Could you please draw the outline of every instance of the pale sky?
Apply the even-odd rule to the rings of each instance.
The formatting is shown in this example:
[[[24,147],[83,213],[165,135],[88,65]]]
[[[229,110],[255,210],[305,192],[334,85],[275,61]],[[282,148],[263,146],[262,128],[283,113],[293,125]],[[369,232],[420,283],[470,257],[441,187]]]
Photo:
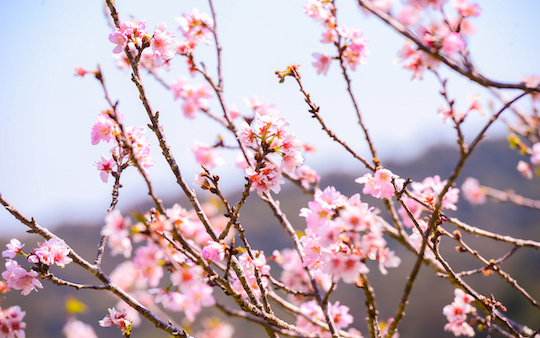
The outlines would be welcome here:
[[[105,21],[101,1],[0,1],[0,22],[4,52],[0,54],[0,193],[22,212],[46,226],[69,220],[78,223],[101,221],[110,202],[112,183],[104,184],[92,164],[109,151],[110,145],[91,146],[90,131],[98,113],[108,108],[98,82],[92,78],[74,77],[74,68],[81,66],[92,71],[99,62],[103,70],[110,94],[126,117],[126,125],[143,126],[148,122],[129,76],[115,67],[112,51],[114,45],[107,40],[111,30]],[[291,121],[291,129],[301,141],[314,144],[319,152],[306,158],[306,163],[321,172],[339,170],[361,174],[366,172],[360,164],[350,160],[344,150],[328,140],[310,115],[296,84],[289,79],[280,85],[274,73],[291,64],[300,64],[305,88],[318,106],[328,125],[364,156],[369,156],[337,66],[333,64],[327,76],[317,76],[311,64],[313,52],[334,53],[330,46],[319,43],[322,27],[303,13],[304,1],[241,1],[215,1],[218,31],[223,49],[225,96],[228,105],[236,104],[243,114],[250,114],[243,100],[254,95],[273,104],[282,115]],[[431,145],[454,142],[454,131],[451,125],[442,125],[437,109],[443,102],[438,94],[439,86],[432,75],[426,74],[424,81],[410,82],[411,74],[393,61],[404,40],[374,18],[366,16],[351,2],[337,1],[339,21],[363,30],[370,42],[368,63],[352,73],[353,89],[382,161],[414,157]],[[540,74],[540,20],[540,1],[478,1],[483,10],[482,16],[471,21],[477,26],[477,33],[468,40],[474,63],[491,79],[519,82],[526,74]],[[187,181],[191,182],[198,169],[193,156],[188,150],[195,139],[210,144],[216,141],[216,133],[227,134],[204,115],[192,121],[183,117],[177,101],[159,84],[143,76],[153,108],[160,111],[168,139]],[[122,1],[118,0],[117,5],[121,18],[146,19],[149,32],[160,22],[166,22],[170,30],[177,30],[175,18],[196,7],[208,12],[207,1]],[[146,135],[154,142],[153,155],[157,163],[149,172],[161,197],[179,192],[149,129]],[[140,177],[133,168],[123,178],[119,208],[127,208],[140,198],[146,198],[147,191]],[[490,97],[468,81],[452,77],[449,84],[450,94],[463,108],[467,103],[466,93],[483,95],[485,105]],[[243,184],[241,172],[232,167],[233,158],[226,154],[228,166],[216,170],[230,187]],[[2,208],[0,212],[0,228],[3,234],[25,229]],[[214,73],[215,56],[213,46],[201,48],[196,56]],[[187,74],[183,59],[173,61],[173,70],[163,75],[169,82]],[[467,122],[467,129],[471,136],[486,119],[478,117]],[[492,135],[504,135],[504,127],[500,124]],[[189,80],[195,83],[202,81],[201,76]],[[450,73],[442,66],[443,75]]]

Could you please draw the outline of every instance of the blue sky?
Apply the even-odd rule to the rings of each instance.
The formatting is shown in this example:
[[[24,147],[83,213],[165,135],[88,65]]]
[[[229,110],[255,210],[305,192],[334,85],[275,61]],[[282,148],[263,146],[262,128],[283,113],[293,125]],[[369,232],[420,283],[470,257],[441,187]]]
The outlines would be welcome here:
[[[74,77],[74,68],[80,66],[93,71],[99,62],[103,70],[111,96],[119,101],[128,125],[145,126],[146,118],[128,74],[116,69],[112,55],[113,46],[107,38],[111,31],[106,22],[101,3],[96,1],[0,1],[0,26],[3,38],[3,51],[0,55],[0,154],[0,193],[24,213],[46,226],[69,220],[75,223],[101,221],[110,202],[111,183],[103,184],[92,164],[110,149],[106,145],[91,146],[90,131],[99,111],[107,108],[101,89],[95,79]],[[280,85],[273,73],[291,64],[300,64],[305,88],[321,108],[321,113],[330,127],[343,136],[354,149],[369,157],[336,64],[332,65],[328,76],[317,76],[311,64],[313,52],[332,52],[330,46],[319,43],[322,27],[302,13],[303,1],[241,1],[216,2],[219,35],[223,48],[225,95],[228,105],[235,104],[245,114],[249,113],[242,100],[255,95],[275,105],[282,115],[291,121],[291,129],[300,140],[314,144],[320,152],[307,158],[307,164],[322,172],[338,169],[363,175],[362,165],[347,159],[346,153],[329,141],[309,114],[296,85],[289,80]],[[428,73],[423,81],[409,82],[411,74],[392,62],[404,40],[375,19],[362,14],[354,3],[341,1],[338,5],[340,21],[361,29],[369,40],[369,61],[352,75],[354,90],[382,161],[415,157],[430,145],[453,142],[454,132],[450,125],[442,125],[436,108],[443,103],[437,92],[439,88],[433,76]],[[474,61],[487,76],[498,80],[518,81],[528,74],[540,74],[540,41],[537,33],[540,29],[540,1],[478,1],[484,12],[475,22],[478,32],[468,40]],[[205,116],[189,121],[182,116],[178,103],[161,87],[146,76],[145,81],[153,107],[160,111],[166,134],[186,178],[189,182],[198,169],[189,149],[194,139],[210,144],[216,140],[216,133],[226,134]],[[209,11],[205,1],[119,1],[117,5],[121,18],[132,17],[146,19],[149,30],[164,21],[172,31],[177,28],[175,18],[195,7]],[[154,142],[154,154],[157,164],[149,173],[161,196],[177,193],[175,183]],[[140,197],[146,199],[146,189],[138,174],[132,169],[123,179],[119,208],[127,208]],[[489,96],[468,81],[450,77],[450,95],[465,107],[467,93],[482,94],[486,104]],[[3,208],[0,212],[0,229],[5,233],[24,229]],[[215,63],[212,47],[202,47],[198,57],[213,71]],[[170,73],[163,76],[169,81],[188,74],[180,57]],[[217,169],[225,182],[242,182],[239,170]],[[472,136],[484,119],[472,118],[467,124],[468,134]],[[492,135],[504,135],[504,126],[498,126]],[[233,158],[225,154],[229,164]],[[203,81],[197,76],[193,82]]]

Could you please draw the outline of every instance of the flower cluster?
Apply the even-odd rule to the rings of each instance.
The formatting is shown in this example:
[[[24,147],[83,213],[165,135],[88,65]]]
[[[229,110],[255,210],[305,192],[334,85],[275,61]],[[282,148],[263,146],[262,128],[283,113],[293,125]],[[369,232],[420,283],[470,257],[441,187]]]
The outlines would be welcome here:
[[[211,260],[220,260],[225,244],[213,243],[196,214],[185,209],[176,203],[172,208],[166,209],[164,214],[153,211],[136,218],[144,220],[132,225],[130,220],[124,217],[117,211],[110,212],[106,219],[106,223],[102,229],[102,234],[109,236],[109,245],[114,253],[123,254],[126,258],[130,257],[132,249],[132,242],[138,243],[145,242],[135,249],[133,258],[118,265],[110,276],[113,282],[142,302],[147,302],[151,300],[162,305],[167,310],[184,313],[187,320],[193,321],[202,308],[214,305],[213,288],[207,284],[207,279],[202,268],[189,259],[182,253],[171,246],[164,236],[173,237],[173,227],[177,228],[182,237],[201,250],[205,258]],[[226,220],[215,208],[207,204],[202,206],[216,231],[222,231],[226,224]],[[158,286],[168,276],[170,283],[164,290]],[[135,324],[135,318],[128,313],[127,318]],[[214,244],[223,245],[221,249]]]
[[[208,44],[210,44],[212,40],[212,34],[214,23],[213,19],[207,13],[202,13],[196,8],[190,13],[183,13],[181,17],[175,19],[179,24],[179,28],[186,40],[180,42],[177,52],[184,55],[191,53],[197,45],[201,42]]]
[[[395,191],[394,184],[396,184],[397,189],[401,189],[403,185],[404,180],[400,178],[387,169],[377,169],[373,176],[371,173],[369,173],[355,180],[355,182],[360,184],[364,184],[363,194],[368,194],[376,198],[382,199],[386,199],[394,196]]]
[[[114,307],[108,309],[109,313],[103,319],[99,321],[100,326],[105,327],[109,327],[115,325],[121,329],[122,333],[129,336],[132,329],[132,322],[126,318],[127,314],[125,311],[117,311]]]
[[[26,323],[22,321],[27,312],[21,310],[20,306],[13,306],[6,309],[0,309],[0,337],[13,338],[25,338],[25,333]]]
[[[62,332],[66,338],[78,338],[82,337],[89,338],[99,338],[96,334],[91,325],[78,320],[74,318],[70,318],[64,326]]]
[[[294,134],[288,130],[289,122],[279,116],[278,112],[270,106],[254,97],[249,103],[255,114],[252,119],[241,122],[238,139],[243,143],[245,147],[256,151],[256,165],[250,163],[246,166],[245,171],[251,182],[251,190],[257,189],[259,196],[272,190],[277,194],[280,190],[280,184],[282,184],[281,176],[282,172],[290,173],[294,173],[299,166],[303,163],[304,159],[302,155],[304,148],[301,142],[296,139]]]
[[[300,309],[301,315],[297,315],[296,325],[301,329],[311,333],[320,333],[322,337],[326,338],[331,337],[330,332],[322,329],[321,327],[312,323],[313,320],[325,322],[325,318],[320,306],[315,299],[301,304]],[[332,317],[337,329],[340,330],[347,328],[353,321],[353,316],[349,314],[349,308],[343,305],[342,306],[339,301],[333,304],[329,304],[329,312],[331,317]],[[361,337],[354,334],[351,337]]]
[[[103,182],[106,183],[110,175],[116,172],[121,168],[123,169],[128,166],[134,164],[131,160],[131,155],[126,145],[129,144],[134,156],[142,170],[146,171],[150,167],[154,165],[154,161],[150,156],[150,145],[148,140],[144,135],[145,130],[141,128],[136,128],[132,126],[125,129],[125,140],[121,135],[119,123],[123,123],[123,115],[117,111],[107,110],[98,114],[97,120],[91,130],[91,136],[92,144],[95,145],[102,141],[111,142],[115,145],[110,151],[112,157],[108,159],[105,155],[101,154],[101,161],[94,162],[94,167],[100,172],[100,176]]]
[[[330,66],[332,59],[341,59],[344,65],[354,71],[358,65],[364,65],[367,61],[367,56],[368,52],[367,47],[368,40],[362,36],[362,31],[345,25],[339,27],[335,16],[336,10],[333,2],[324,0],[308,0],[304,7],[305,13],[310,17],[322,23],[325,30],[322,35],[321,43],[330,44],[335,44],[338,48],[339,56],[330,56],[325,53],[312,53],[316,60],[312,63],[318,74],[322,74],[326,75]]]
[[[388,267],[397,267],[400,263],[400,258],[386,247],[386,242],[383,237],[383,229],[375,211],[366,204],[362,203],[358,194],[348,198],[332,187],[328,187],[323,191],[315,192],[314,200],[308,203],[308,207],[301,210],[300,216],[305,217],[307,224],[306,235],[299,239],[303,245],[304,255],[304,266],[314,270],[322,270],[327,274],[331,275],[334,282],[341,280],[347,283],[355,283],[361,274],[369,273],[369,269],[365,263],[368,260],[378,260],[381,273],[386,274]]]
[[[447,317],[448,323],[444,327],[445,331],[451,331],[456,336],[460,336],[462,335],[470,337],[475,335],[474,329],[467,323],[467,314],[476,314],[476,308],[470,304],[473,300],[473,298],[460,289],[455,289],[455,297],[453,302],[443,308],[443,314]]]
[[[182,99],[182,103],[181,108],[185,117],[192,119],[195,118],[197,112],[208,109],[208,100],[212,98],[211,89],[209,86],[204,83],[196,84],[189,84],[185,78],[180,77],[176,82],[172,84],[170,88],[175,100]]]
[[[255,269],[259,275],[262,287],[266,289],[268,285],[268,279],[264,276],[268,276],[271,268],[267,263],[265,255],[262,251],[253,251],[254,256],[253,260],[247,253],[242,253],[238,259],[245,274],[245,279],[250,289],[250,292],[257,298],[261,298],[261,291],[259,287],[255,273]],[[241,293],[243,297],[247,298],[249,296],[239,278],[235,275],[232,275],[233,287],[237,292]]]
[[[424,46],[429,48],[434,52],[440,52],[448,56],[452,56],[456,53],[461,51],[466,47],[466,43],[463,38],[472,33],[474,29],[468,19],[477,16],[481,13],[480,7],[476,4],[470,3],[465,0],[452,0],[450,3],[458,15],[449,18],[443,13],[444,20],[434,21],[428,26],[416,26],[421,20],[422,13],[429,7],[436,11],[443,11],[443,6],[448,0],[407,0],[408,6],[403,6],[396,18],[409,29],[415,29],[419,39],[422,41]],[[398,53],[400,62],[405,61],[404,68],[413,71],[413,80],[422,79],[425,69],[435,69],[439,66],[440,61],[424,51],[415,49],[412,42],[407,40],[402,50]]]
[[[151,38],[146,31],[146,21],[134,19],[125,19],[114,32],[109,35],[109,40],[116,45],[112,53],[118,54],[122,53],[128,45],[128,43],[132,42],[137,50],[142,50],[147,47],[151,47],[153,52],[152,56],[157,63],[160,64],[169,60],[175,55],[175,40],[172,32],[166,32],[166,23],[161,23],[156,26],[153,36]]]

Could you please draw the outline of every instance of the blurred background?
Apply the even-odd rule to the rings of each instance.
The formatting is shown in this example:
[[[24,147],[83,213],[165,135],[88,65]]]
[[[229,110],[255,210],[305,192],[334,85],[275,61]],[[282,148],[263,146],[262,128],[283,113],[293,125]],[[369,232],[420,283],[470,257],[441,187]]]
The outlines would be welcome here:
[[[69,229],[77,227],[73,240],[84,234],[85,243],[75,245],[92,257],[110,200],[112,183],[104,184],[92,164],[109,151],[109,145],[91,146],[90,131],[98,113],[108,107],[98,82],[91,77],[75,77],[75,67],[82,67],[91,71],[101,66],[111,96],[125,116],[126,125],[144,126],[148,122],[129,74],[116,68],[108,36],[111,32],[101,2],[27,1],[0,1],[0,28],[3,33],[3,51],[0,55],[0,193],[25,215],[34,217],[42,225],[69,234]],[[351,181],[365,173],[363,166],[355,161],[338,145],[331,142],[310,115],[296,84],[288,79],[281,85],[274,73],[291,64],[299,64],[304,85],[329,126],[360,154],[370,157],[336,63],[332,65],[327,76],[317,76],[312,65],[312,52],[334,53],[330,46],[319,43],[323,27],[303,13],[304,2],[280,0],[267,2],[243,1],[216,2],[217,28],[223,50],[223,66],[225,97],[229,106],[235,104],[243,115],[251,114],[243,100],[254,95],[272,104],[291,124],[290,128],[302,142],[313,144],[318,152],[307,156],[306,163],[323,175],[322,187],[333,184],[349,196],[361,190]],[[394,62],[404,40],[373,17],[365,14],[352,2],[338,3],[340,23],[362,29],[369,42],[368,63],[351,73],[353,89],[383,165],[393,169],[401,176],[419,180],[435,174],[447,176],[456,160],[455,131],[451,125],[442,123],[436,109],[445,103],[438,93],[440,86],[434,77],[427,72],[423,81],[410,82],[411,74]],[[477,31],[467,41],[474,62],[485,75],[496,80],[518,83],[527,75],[539,74],[540,42],[536,33],[540,30],[540,1],[477,1],[484,12],[472,21]],[[160,85],[144,74],[143,80],[154,109],[159,111],[169,143],[187,181],[200,171],[189,148],[195,139],[212,145],[218,134],[229,137],[214,121],[202,115],[191,121],[182,116],[179,103]],[[501,189],[526,189],[532,197],[538,190],[538,184],[521,178],[514,169],[520,156],[503,142],[494,142],[480,148],[471,161],[469,174],[479,177],[482,183]],[[409,309],[411,316],[402,330],[404,337],[419,336],[420,332],[443,334],[444,317],[441,308],[452,301],[451,286],[431,277],[425,268],[426,285],[419,285],[414,291],[432,298],[433,310],[420,301]],[[160,22],[166,22],[170,31],[178,28],[175,18],[196,7],[205,12],[210,11],[205,1],[116,1],[120,17],[146,19],[149,32]],[[522,210],[512,211],[498,205],[491,209],[473,209],[462,203],[459,216],[484,224],[494,224],[493,229],[538,240],[538,232],[531,232],[539,216]],[[50,332],[36,322],[36,315],[44,317],[51,299],[60,303],[71,290],[45,285],[46,290],[26,297],[34,305],[23,308],[28,311],[28,337],[38,336],[34,328],[47,331],[41,337],[58,337],[65,317],[57,318]],[[181,199],[174,177],[163,160],[151,133],[147,131],[157,165],[149,170],[158,195],[170,206]],[[126,212],[148,202],[145,184],[134,169],[124,172],[118,208]],[[484,107],[501,105],[490,94],[466,80],[453,76],[443,65],[440,72],[449,78],[449,94],[463,110],[468,105],[467,94],[481,94]],[[232,201],[237,199],[236,189],[243,184],[243,173],[234,167],[234,154],[222,152],[229,165],[215,169]],[[395,294],[386,291],[378,300],[383,304],[385,318],[393,315],[396,300],[410,265],[404,255],[402,269],[395,273]],[[286,188],[279,198],[290,199],[288,214],[299,230],[305,226],[296,216],[309,199]],[[13,236],[22,236],[25,228],[2,208],[0,214],[0,231],[6,242]],[[172,61],[172,70],[161,74],[169,83],[184,75],[194,83],[203,81],[201,77],[189,78],[183,58]],[[196,56],[215,75],[214,46],[199,46]],[[470,115],[464,126],[469,142],[488,117]],[[268,223],[260,221],[260,216],[245,215],[246,221],[256,223],[253,238],[275,224],[267,210]],[[96,300],[90,291],[79,291],[100,304],[89,323],[101,319],[113,300]],[[358,313],[355,327],[367,334],[363,322],[362,297],[359,293],[354,310]],[[506,127],[497,123],[488,134],[493,141],[506,137]],[[538,270],[537,260],[526,257],[535,269],[523,268],[523,259],[512,266],[524,273]],[[539,322],[538,316],[528,312],[520,315],[532,325]],[[260,209],[253,199],[249,210],[254,213]],[[20,301],[15,292],[10,292],[14,304]],[[518,302],[516,295],[508,294],[509,302]],[[286,243],[270,243],[276,247],[290,246]],[[490,220],[476,218],[479,214],[488,215]],[[98,335],[103,338],[112,330],[102,331]],[[501,252],[487,251],[496,258]],[[439,320],[426,319],[428,314]],[[441,287],[451,291],[437,292]],[[219,111],[214,101],[211,107]]]

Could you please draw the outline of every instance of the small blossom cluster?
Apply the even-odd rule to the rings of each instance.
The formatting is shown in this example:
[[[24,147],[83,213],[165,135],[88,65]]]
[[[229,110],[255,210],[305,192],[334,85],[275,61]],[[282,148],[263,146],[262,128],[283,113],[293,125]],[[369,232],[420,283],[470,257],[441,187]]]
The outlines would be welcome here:
[[[332,59],[341,59],[345,65],[354,71],[358,65],[364,65],[367,61],[368,52],[367,47],[368,40],[362,36],[361,30],[349,27],[345,25],[341,26],[337,26],[337,21],[335,15],[336,9],[332,1],[320,0],[308,0],[304,7],[305,13],[310,17],[322,23],[325,30],[322,35],[321,43],[330,44],[334,44],[339,47],[340,55],[332,57],[325,53],[312,53],[316,60],[313,63],[317,73],[326,75],[329,69]]]
[[[485,189],[482,188],[477,179],[469,177],[462,183],[461,189],[463,196],[467,201],[473,205],[480,205],[486,203],[486,194]]]
[[[450,120],[454,121],[455,124],[459,124],[463,122],[470,112],[477,111],[480,115],[484,115],[484,112],[481,106],[480,101],[480,95],[468,95],[469,102],[469,106],[465,112],[458,111],[452,106],[451,108],[441,107],[438,110],[440,115],[443,119],[443,123],[447,123]]]
[[[190,149],[194,153],[197,163],[198,163],[208,168],[213,168],[219,165],[225,164],[225,160],[221,156],[215,149],[216,148],[197,141],[195,141]]]
[[[109,143],[112,142],[115,146],[110,150],[111,158],[107,158],[105,155],[101,154],[101,161],[94,162],[94,167],[100,172],[100,176],[103,182],[106,183],[110,175],[118,171],[118,166],[124,168],[133,164],[130,153],[124,145],[128,141],[133,153],[133,155],[136,159],[142,170],[146,172],[148,168],[153,166],[154,162],[150,155],[150,144],[148,140],[144,135],[145,130],[142,128],[137,128],[132,126],[125,129],[125,133],[127,140],[123,140],[118,123],[123,123],[123,115],[117,111],[107,110],[98,114],[96,121],[91,130],[91,140],[93,145],[97,145],[102,141]],[[118,145],[119,139],[123,146]],[[113,114],[117,114],[113,120]]]
[[[82,337],[87,338],[98,338],[92,326],[88,324],[78,320],[74,318],[70,318],[64,326],[62,330],[63,335],[67,338],[78,338]]]
[[[281,251],[274,250],[273,259],[279,264],[282,269],[280,280],[288,287],[293,290],[308,293],[313,291],[313,289],[309,276],[303,266],[302,261],[297,251],[288,248]],[[332,283],[332,277],[328,274],[324,273],[322,269],[313,271],[313,274],[317,283],[322,290],[328,291]],[[290,300],[296,303],[303,300],[304,298],[300,296],[295,296],[289,295]]]
[[[183,312],[187,320],[193,321],[198,313],[205,307],[213,306],[215,301],[212,295],[213,288],[207,284],[207,279],[201,266],[196,265],[183,254],[172,247],[163,235],[172,238],[173,227],[177,228],[183,238],[202,249],[204,258],[211,260],[221,260],[220,255],[225,253],[214,246],[205,228],[194,212],[189,212],[176,203],[172,208],[166,209],[164,215],[154,210],[144,215],[144,221],[131,226],[131,221],[116,211],[111,212],[106,218],[106,223],[101,233],[110,237],[109,244],[114,254],[122,254],[127,258],[131,255],[132,247],[132,242],[145,242],[135,249],[133,258],[122,263],[111,273],[111,280],[124,290],[135,296],[139,301],[144,302],[150,299],[156,303],[160,303],[167,310],[178,312]],[[222,231],[226,225],[226,219],[211,204],[204,204],[203,209],[208,216],[216,231]],[[167,273],[170,280],[170,286],[165,289],[158,288]],[[135,324],[135,319],[130,314],[127,318]]]
[[[404,180],[400,178],[387,169],[378,169],[374,174],[368,173],[361,177],[355,180],[355,182],[360,184],[364,184],[363,193],[368,194],[376,198],[381,199],[387,199],[393,197],[395,192],[394,184],[396,184],[397,189],[401,189],[403,185]]]
[[[468,295],[462,289],[455,289],[454,293],[455,297],[453,302],[443,308],[443,314],[447,317],[448,323],[444,327],[444,331],[451,331],[456,336],[464,336],[473,337],[475,334],[474,330],[467,322],[467,314],[476,314],[476,308],[470,304],[473,300],[472,296]]]
[[[208,100],[212,98],[211,89],[206,83],[193,84],[189,84],[185,78],[181,77],[169,87],[175,100],[182,99],[181,108],[185,117],[192,119],[196,117],[196,113],[208,109]]]
[[[253,295],[255,297],[260,299],[261,293],[256,276],[255,271],[256,270],[260,277],[260,281],[263,288],[267,289],[268,283],[268,276],[271,268],[267,263],[264,253],[261,251],[253,250],[254,258],[252,258],[245,252],[238,257],[238,260],[244,272],[244,276],[250,291]],[[247,298],[249,296],[238,276],[233,275],[231,279],[233,282],[233,287],[237,292],[241,293],[243,297]]]
[[[0,338],[22,338],[26,337],[25,333],[26,323],[22,321],[26,314],[26,312],[21,310],[20,306],[12,306],[6,309],[0,309]]]
[[[381,273],[388,274],[386,268],[397,267],[400,263],[400,259],[386,246],[386,242],[383,237],[383,229],[375,211],[366,204],[362,203],[358,194],[348,198],[332,187],[328,187],[323,191],[317,191],[314,196],[314,200],[308,203],[308,208],[301,209],[300,216],[305,217],[307,224],[306,235],[299,239],[303,245],[304,258],[303,265],[313,270],[321,270],[332,276],[334,282],[342,280],[346,283],[355,283],[361,274],[369,273],[369,269],[365,263],[368,259],[378,261]]]
[[[5,265],[6,269],[1,275],[7,283],[7,287],[22,291],[22,295],[27,295],[34,289],[37,293],[37,288],[43,287],[38,278],[39,274],[36,270],[23,268],[14,258],[18,255],[24,256],[28,262],[41,266],[46,269],[55,264],[63,268],[67,264],[73,260],[69,257],[70,250],[63,240],[54,237],[43,243],[38,243],[38,248],[34,248],[30,254],[23,253],[24,244],[14,238],[7,245],[7,250],[2,251],[2,256],[7,258]]]
[[[271,190],[277,194],[281,189],[280,184],[284,183],[281,178],[282,172],[293,173],[303,163],[304,159],[302,155],[304,148],[301,142],[297,140],[294,134],[288,130],[289,122],[283,118],[279,117],[278,112],[270,106],[253,96],[249,103],[254,112],[253,118],[248,122],[243,120],[240,125],[240,132],[238,138],[246,148],[251,149],[257,152],[255,157],[257,165],[248,164],[245,171],[251,183],[251,190],[257,189],[257,193],[260,195],[267,193]]]
[[[527,151],[530,155],[530,164],[524,161],[519,161],[517,166],[517,170],[525,177],[528,179],[532,179],[534,175],[534,172],[540,173],[540,142],[537,142],[530,147]]]
[[[297,315],[296,324],[299,328],[312,333],[319,333],[322,337],[327,338],[331,337],[330,332],[322,329],[320,326],[316,325],[312,322],[313,320],[323,322],[325,322],[325,317],[321,308],[315,299],[302,304],[300,307],[301,314]],[[349,307],[342,305],[341,306],[339,300],[333,304],[329,303],[329,312],[335,324],[337,330],[341,330],[346,329],[353,321],[353,316],[349,312]],[[354,332],[355,330],[350,332],[352,337],[361,337],[358,332]]]
[[[129,336],[131,332],[132,328],[132,323],[127,317],[127,313],[124,311],[119,311],[114,308],[108,308],[108,313],[103,319],[99,321],[99,325],[103,327],[109,327],[115,325],[120,328],[123,334]]]
[[[134,19],[125,19],[114,32],[109,35],[109,40],[117,46],[113,49],[113,53],[118,54],[122,53],[128,45],[128,43],[132,42],[137,50],[142,50],[147,47],[151,47],[153,52],[152,57],[157,64],[161,64],[171,59],[175,54],[175,46],[176,42],[172,32],[166,32],[166,23],[161,23],[156,26],[152,37],[150,37],[146,31],[146,21]]]
[[[465,0],[454,0],[450,1],[451,5],[459,15],[449,18],[445,16],[445,20],[433,21],[429,26],[416,26],[421,21],[422,13],[430,7],[434,10],[442,12],[442,7],[448,0],[408,0],[406,5],[402,7],[400,12],[396,15],[396,19],[408,28],[416,28],[417,35],[426,47],[430,48],[434,52],[439,51],[449,56],[464,49],[467,45],[463,38],[464,37],[471,34],[475,31],[468,18],[477,16],[481,13],[481,9],[477,4],[469,2]],[[420,50],[415,49],[412,42],[407,40],[402,50],[398,53],[399,57],[398,62],[404,62],[404,68],[413,72],[413,80],[422,79],[425,69],[436,69],[440,63],[440,61],[430,56],[430,54]]]
[[[197,45],[201,42],[208,44],[210,44],[212,40],[214,21],[207,13],[202,13],[196,8],[190,13],[186,12],[181,15],[183,16],[175,19],[179,24],[179,29],[186,40],[180,42],[177,49],[177,53],[184,55],[191,53]]]

